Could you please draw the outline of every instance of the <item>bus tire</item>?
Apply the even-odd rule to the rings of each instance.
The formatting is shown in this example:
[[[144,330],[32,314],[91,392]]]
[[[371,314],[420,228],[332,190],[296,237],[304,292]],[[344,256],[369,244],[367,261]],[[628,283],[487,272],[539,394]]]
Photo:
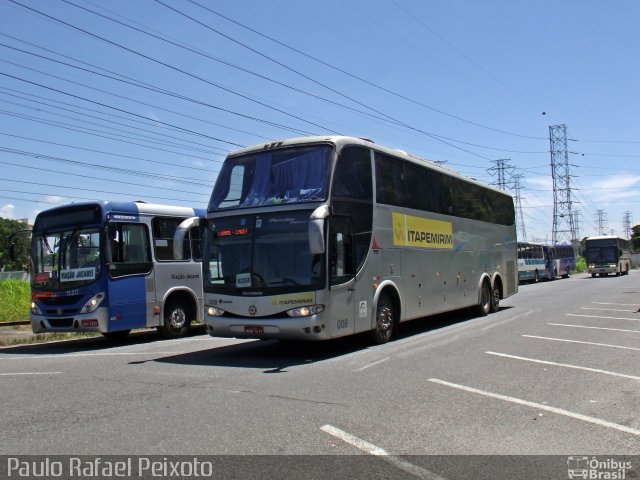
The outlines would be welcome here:
[[[191,322],[188,308],[179,303],[170,303],[165,307],[164,324],[157,328],[163,337],[168,338],[176,338],[184,336],[187,332]]]
[[[490,313],[494,313],[498,311],[499,309],[500,300],[501,296],[501,292],[497,282],[495,283],[493,287],[492,291],[490,307]]]
[[[479,316],[487,316],[490,312],[492,301],[492,295],[491,288],[488,281],[483,281],[480,292],[480,302],[476,308]]]
[[[376,320],[375,325],[371,333],[371,339],[374,344],[383,344],[389,341],[393,333],[395,322],[395,313],[393,303],[388,295],[384,294],[379,297],[376,313]]]
[[[119,331],[107,332],[102,332],[102,336],[103,335],[105,339],[116,342],[121,341],[122,341],[129,335],[130,331],[131,330],[123,330]]]

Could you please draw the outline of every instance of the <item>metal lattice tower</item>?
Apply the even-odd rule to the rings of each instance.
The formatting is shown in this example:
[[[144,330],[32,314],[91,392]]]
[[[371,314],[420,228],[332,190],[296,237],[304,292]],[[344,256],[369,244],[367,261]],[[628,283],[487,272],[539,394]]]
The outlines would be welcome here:
[[[497,181],[491,184],[498,186],[496,187],[502,190],[506,190],[511,183],[511,179],[514,168],[513,166],[509,165],[510,159],[500,159],[491,161],[495,166],[488,169],[487,168],[487,172],[493,176],[497,176]]]
[[[596,211],[596,221],[598,229],[598,235],[604,235],[606,234],[605,229],[607,228],[606,226],[607,218],[606,213],[604,210],[600,209]]]
[[[526,242],[527,238],[524,219],[521,202],[522,198],[521,191],[524,187],[521,186],[520,180],[525,176],[521,174],[516,174],[518,175],[513,175],[513,189],[515,194],[514,198],[516,211],[516,224],[520,233],[520,240]]]
[[[569,168],[566,125],[549,126],[550,140],[551,166],[553,186],[553,197],[554,201],[552,233],[552,243],[556,244],[561,243],[568,243],[577,238],[577,234],[574,223],[574,216],[572,212],[571,187]]]
[[[632,236],[632,221],[631,212],[629,211],[625,211],[623,217],[623,229],[624,235],[626,239],[630,240]]]

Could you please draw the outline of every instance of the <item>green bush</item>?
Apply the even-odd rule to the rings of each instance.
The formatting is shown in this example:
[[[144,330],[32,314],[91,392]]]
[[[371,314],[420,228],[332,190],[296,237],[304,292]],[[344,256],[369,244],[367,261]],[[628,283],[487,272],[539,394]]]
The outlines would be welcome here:
[[[575,272],[578,273],[583,273],[587,271],[587,267],[585,258],[581,256],[576,257]]]
[[[30,290],[29,282],[13,280],[0,280],[0,323],[29,320]]]

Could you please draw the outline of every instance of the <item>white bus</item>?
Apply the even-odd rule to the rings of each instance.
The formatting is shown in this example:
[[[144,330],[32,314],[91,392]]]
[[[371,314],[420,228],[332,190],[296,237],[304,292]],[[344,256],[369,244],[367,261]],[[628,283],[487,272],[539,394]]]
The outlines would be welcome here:
[[[185,219],[205,215],[204,209],[147,204],[142,202],[113,202],[106,201],[70,204],[46,210],[36,216],[32,233],[32,268],[31,285],[32,297],[30,317],[33,332],[100,332],[108,338],[124,338],[132,329],[155,327],[166,337],[184,336],[192,320],[202,318],[201,233],[195,228],[188,231],[187,241],[182,243],[178,261],[174,256],[173,240],[176,229]]]
[[[547,278],[544,246],[538,243],[518,242],[518,278],[520,283],[527,282],[537,282],[542,278]]]
[[[501,191],[405,153],[379,146],[368,140],[348,137],[308,137],[258,145],[228,154],[217,180],[208,208],[204,231],[203,272],[206,329],[210,335],[225,337],[323,340],[368,331],[375,343],[388,342],[400,322],[472,306],[483,316],[498,309],[499,301],[517,292],[516,232],[513,199]]]
[[[604,276],[608,276],[610,273],[618,275],[627,275],[631,267],[631,254],[630,241],[625,239],[613,236],[598,236],[585,238],[585,258],[588,268],[588,272],[593,278],[597,275]]]

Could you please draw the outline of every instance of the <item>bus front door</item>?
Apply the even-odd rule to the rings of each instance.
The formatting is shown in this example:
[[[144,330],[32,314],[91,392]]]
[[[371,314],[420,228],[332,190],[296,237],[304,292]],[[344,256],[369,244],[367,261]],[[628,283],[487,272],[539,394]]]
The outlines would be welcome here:
[[[330,332],[333,337],[355,333],[355,315],[356,311],[355,290],[355,278],[353,230],[352,222],[346,217],[337,216],[332,218],[330,223],[329,252],[330,307]]]

